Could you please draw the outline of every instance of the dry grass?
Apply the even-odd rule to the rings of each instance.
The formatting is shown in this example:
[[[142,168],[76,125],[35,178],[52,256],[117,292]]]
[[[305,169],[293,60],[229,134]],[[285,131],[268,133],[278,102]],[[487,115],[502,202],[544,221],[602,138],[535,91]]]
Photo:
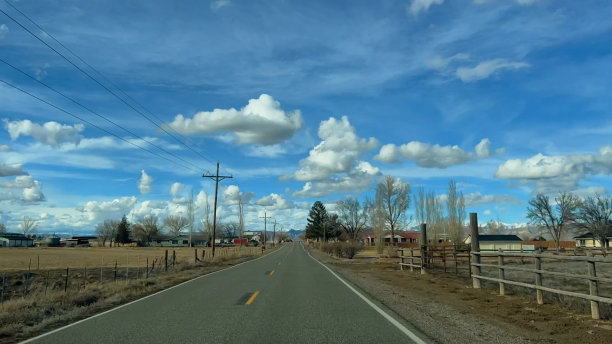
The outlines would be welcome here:
[[[149,269],[148,279],[144,266],[137,265],[119,269],[115,280],[114,260],[111,266],[90,268],[85,275],[85,268],[70,269],[69,282],[65,284],[65,269],[55,269],[71,262],[81,263],[90,262],[92,266],[98,258],[104,257],[105,262],[115,256],[144,257],[161,257],[165,249],[155,248],[75,248],[55,248],[53,249],[29,249],[7,250],[14,252],[13,262],[30,255],[34,252],[41,255],[41,273],[34,272],[29,276],[20,269],[7,269],[7,289],[0,307],[0,343],[11,343],[25,339],[150,294],[199,276],[254,258],[261,255],[261,248],[233,250],[225,248],[219,251],[214,261],[207,260],[194,264],[193,249],[185,249],[177,250],[178,263],[167,272],[160,265],[153,270]],[[43,252],[51,258],[43,268],[42,261]],[[7,266],[3,255],[0,259],[2,266]],[[0,250],[4,256],[6,251]],[[139,261],[134,257],[134,263]]]

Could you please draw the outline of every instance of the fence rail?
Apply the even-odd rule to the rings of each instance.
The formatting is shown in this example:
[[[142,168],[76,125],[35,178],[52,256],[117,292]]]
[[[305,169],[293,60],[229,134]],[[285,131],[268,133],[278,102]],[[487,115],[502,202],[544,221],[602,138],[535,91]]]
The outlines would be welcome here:
[[[592,319],[600,319],[600,312],[599,303],[612,304],[612,298],[599,296],[599,282],[605,282],[612,283],[612,278],[603,277],[597,276],[596,263],[612,264],[612,258],[608,258],[576,256],[565,256],[536,253],[532,254],[526,253],[500,252],[496,253],[490,252],[472,252],[471,254],[475,257],[472,261],[471,266],[476,267],[472,274],[472,279],[479,280],[485,280],[499,283],[499,291],[500,295],[505,295],[505,284],[514,285],[536,290],[536,296],[538,304],[543,304],[543,291],[547,292],[579,298],[590,301]],[[556,276],[583,280],[588,282],[589,288],[589,294],[542,286],[542,275]],[[587,274],[583,275],[579,274],[566,273],[542,269],[542,259],[585,262]],[[532,273],[535,275],[535,284],[510,280],[505,277],[505,271],[510,270]],[[535,260],[535,269],[511,266],[505,265],[504,257],[510,257],[531,258]],[[484,276],[481,271],[481,267],[497,268],[499,277]],[[497,264],[493,264],[481,263],[479,258],[497,258]]]

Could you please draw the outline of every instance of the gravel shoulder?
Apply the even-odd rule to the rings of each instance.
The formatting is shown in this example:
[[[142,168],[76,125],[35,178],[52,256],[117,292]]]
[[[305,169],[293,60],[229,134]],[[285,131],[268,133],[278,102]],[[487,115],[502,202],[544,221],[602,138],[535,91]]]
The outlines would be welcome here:
[[[499,296],[496,290],[470,288],[469,281],[454,279],[442,274],[434,275],[422,275],[418,272],[400,271],[394,259],[338,259],[316,250],[310,249],[311,254],[375,299],[384,304],[436,342],[447,343],[609,343],[612,336],[612,321],[607,320],[597,321],[590,319],[590,315],[576,313],[560,306],[551,304],[539,305],[534,301],[520,296]]]

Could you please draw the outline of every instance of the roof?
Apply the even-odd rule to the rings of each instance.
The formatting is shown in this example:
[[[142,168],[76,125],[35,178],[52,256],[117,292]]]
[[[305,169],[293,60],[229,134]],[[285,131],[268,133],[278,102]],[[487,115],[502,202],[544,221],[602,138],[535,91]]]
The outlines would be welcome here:
[[[509,235],[491,234],[493,235],[487,234],[479,234],[477,239],[481,242],[486,241],[484,242],[497,241],[516,241],[520,242],[523,240],[516,235]]]
[[[574,239],[591,239],[595,238],[595,236],[594,234],[590,232],[586,232],[578,236],[575,236]],[[607,235],[607,238],[612,238],[612,235]]]
[[[29,238],[22,234],[16,233],[2,233],[1,235],[0,233],[0,237],[12,240],[34,240],[30,238]]]

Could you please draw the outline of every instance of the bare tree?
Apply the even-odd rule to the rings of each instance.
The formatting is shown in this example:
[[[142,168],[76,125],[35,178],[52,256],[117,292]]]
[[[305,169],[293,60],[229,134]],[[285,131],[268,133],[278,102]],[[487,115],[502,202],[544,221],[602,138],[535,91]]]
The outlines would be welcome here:
[[[181,231],[186,227],[189,225],[189,221],[186,217],[182,216],[178,216],[170,215],[164,221],[164,225],[168,230],[170,234],[170,235],[175,236],[181,235]]]
[[[425,196],[425,214],[427,226],[428,236],[433,237],[435,242],[441,237],[441,233],[444,227],[443,214],[443,207],[442,203],[438,197],[437,198],[434,192],[428,192]]]
[[[457,194],[455,181],[451,179],[449,183],[447,202],[447,217],[449,234],[448,232],[448,239],[454,243],[462,242],[464,234],[464,223],[466,215],[464,198],[462,193]]]
[[[193,193],[193,187],[191,190],[190,198],[188,203],[188,207],[189,235],[189,247],[193,247],[194,246],[192,240],[194,228],[194,215],[195,211]]]
[[[358,240],[360,235],[364,232],[367,222],[367,213],[365,209],[363,209],[357,199],[347,199],[336,202],[336,210],[339,216],[339,221],[342,229],[349,237],[352,241]]]
[[[579,203],[573,217],[573,224],[576,228],[589,231],[596,238],[600,241],[603,254],[605,255],[607,238],[612,236],[612,199],[608,196],[604,196],[597,194],[594,196],[590,196]]]
[[[567,224],[572,220],[572,216],[578,205],[579,201],[577,197],[565,192],[561,192],[554,200],[554,205],[551,201],[550,197],[543,194],[539,194],[534,198],[529,201],[529,205],[527,209],[527,217],[531,222],[546,228],[555,243],[557,250],[559,249],[559,242],[564,235],[567,229]]]
[[[373,231],[375,240],[376,249],[378,254],[382,254],[384,249],[384,234],[385,220],[383,212],[382,205],[379,198],[372,199],[368,197],[366,199],[364,208],[365,208],[368,215],[369,224]]]
[[[95,231],[98,237],[98,241],[103,247],[106,245],[106,241],[110,239],[110,245],[112,248],[113,241],[116,235],[117,228],[119,224],[119,221],[113,220],[105,220],[104,222],[97,225]]]
[[[38,225],[37,221],[25,215],[22,221],[22,222],[19,226],[25,236],[30,236],[35,234],[37,229]]]
[[[6,232],[6,228],[5,224],[0,222],[0,233],[4,233]]]
[[[132,232],[136,240],[144,244],[147,244],[151,242],[153,237],[158,234],[159,230],[158,223],[158,218],[155,216],[145,216],[140,222],[132,226]]]
[[[413,201],[414,205],[417,224],[427,223],[426,210],[426,199],[425,190],[423,186],[417,188],[417,193],[413,197]]]
[[[486,224],[486,232],[489,234],[501,234],[505,232],[506,230],[505,226],[501,221],[497,221],[491,220]]]
[[[238,235],[240,231],[240,227],[239,223],[234,222],[231,222],[220,225],[221,231],[223,238],[228,239],[232,239],[238,236]]]
[[[383,211],[385,222],[391,233],[391,244],[394,244],[395,231],[398,226],[400,220],[402,220],[410,204],[410,189],[409,184],[403,182],[390,176],[385,176],[378,185],[376,192],[377,203],[380,202]]]

